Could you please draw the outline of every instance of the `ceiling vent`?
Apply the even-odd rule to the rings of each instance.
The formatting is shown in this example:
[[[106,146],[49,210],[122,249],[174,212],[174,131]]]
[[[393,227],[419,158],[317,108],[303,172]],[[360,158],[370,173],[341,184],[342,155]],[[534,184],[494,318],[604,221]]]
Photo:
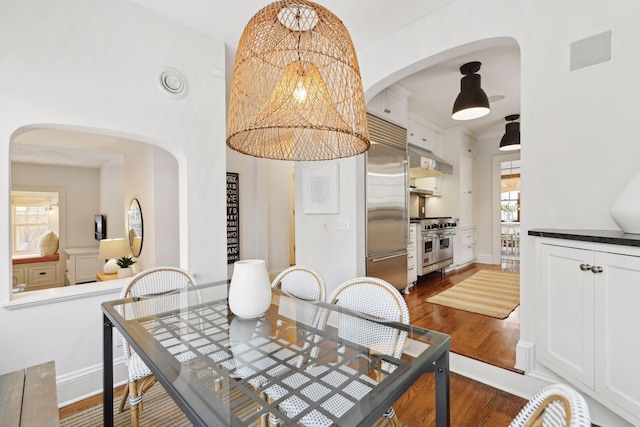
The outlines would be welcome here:
[[[181,97],[186,95],[187,90],[187,86],[185,78],[178,72],[174,70],[166,70],[161,73],[160,78],[161,87],[167,92],[172,95]]]

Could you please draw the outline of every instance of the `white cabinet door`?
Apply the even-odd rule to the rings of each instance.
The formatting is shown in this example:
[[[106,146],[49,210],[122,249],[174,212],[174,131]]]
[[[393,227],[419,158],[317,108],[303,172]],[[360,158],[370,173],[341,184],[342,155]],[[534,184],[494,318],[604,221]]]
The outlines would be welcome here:
[[[468,135],[462,134],[460,136],[460,153],[474,158],[476,157],[476,141]]]
[[[460,158],[459,174],[460,176],[460,191],[463,193],[475,193],[475,159],[472,158],[465,155],[461,155]]]
[[[583,271],[580,266],[593,266],[594,256],[592,251],[544,244],[540,248],[540,303],[539,330],[540,334],[536,348],[538,358],[552,369],[567,374],[590,387],[594,388],[594,276],[589,270]]]
[[[373,98],[371,100],[367,105],[368,110],[379,116],[407,128],[408,123],[407,100],[410,93],[407,90],[406,94],[401,88],[397,88],[393,87],[384,90]]]
[[[88,254],[84,255],[79,255],[75,256],[75,280],[76,284],[88,282],[92,282],[96,281],[97,273],[101,272],[100,271],[100,265],[99,260],[97,254]]]
[[[636,416],[640,417],[640,387],[638,383],[640,376],[640,340],[637,339],[638,335],[637,328],[640,323],[640,257],[620,255],[596,251],[595,268],[601,267],[603,272],[594,274],[595,282],[595,342],[596,390]]]

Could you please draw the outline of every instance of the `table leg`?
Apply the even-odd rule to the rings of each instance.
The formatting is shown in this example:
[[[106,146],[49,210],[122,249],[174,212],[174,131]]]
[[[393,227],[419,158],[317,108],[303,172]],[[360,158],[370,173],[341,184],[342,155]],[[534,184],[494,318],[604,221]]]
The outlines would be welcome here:
[[[450,389],[449,366],[449,351],[446,351],[438,358],[434,364],[436,387],[436,427],[450,427]]]
[[[103,317],[103,426],[113,426],[114,422],[113,405],[113,326],[105,314]]]

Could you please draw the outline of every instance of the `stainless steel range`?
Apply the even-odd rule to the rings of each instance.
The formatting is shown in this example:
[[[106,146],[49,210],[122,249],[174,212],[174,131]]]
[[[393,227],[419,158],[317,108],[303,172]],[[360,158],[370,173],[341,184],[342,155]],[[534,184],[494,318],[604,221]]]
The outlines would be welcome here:
[[[419,275],[425,275],[436,270],[443,269],[447,266],[453,264],[453,238],[456,233],[457,219],[450,217],[437,217],[435,218],[412,218],[410,222],[417,223],[419,228],[417,250],[418,269]]]

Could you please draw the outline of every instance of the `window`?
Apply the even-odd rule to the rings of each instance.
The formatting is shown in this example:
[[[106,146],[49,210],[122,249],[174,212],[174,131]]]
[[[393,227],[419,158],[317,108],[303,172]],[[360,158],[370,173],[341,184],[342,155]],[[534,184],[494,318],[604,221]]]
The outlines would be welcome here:
[[[508,161],[501,162],[501,222],[520,222],[520,160]]]
[[[11,221],[12,223],[12,255],[26,255],[39,253],[38,242],[41,235],[51,230],[59,235],[58,212],[58,193],[50,192],[12,191]]]

